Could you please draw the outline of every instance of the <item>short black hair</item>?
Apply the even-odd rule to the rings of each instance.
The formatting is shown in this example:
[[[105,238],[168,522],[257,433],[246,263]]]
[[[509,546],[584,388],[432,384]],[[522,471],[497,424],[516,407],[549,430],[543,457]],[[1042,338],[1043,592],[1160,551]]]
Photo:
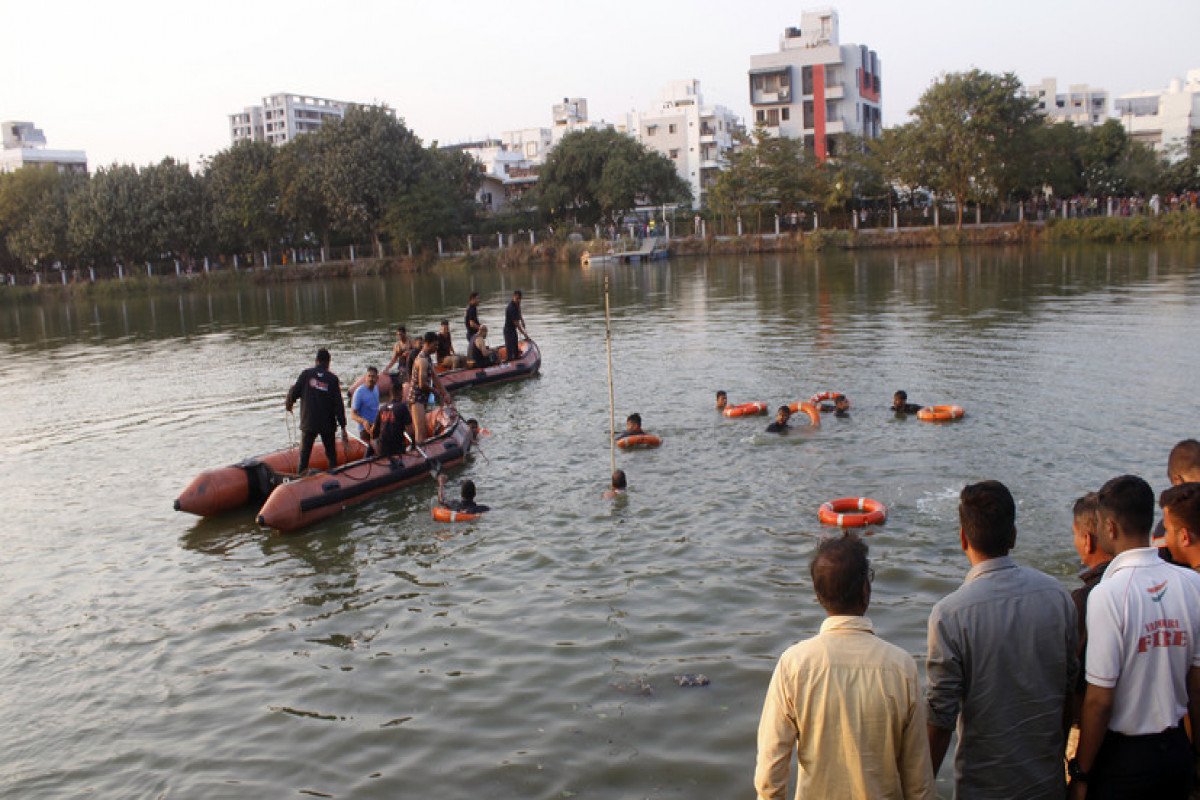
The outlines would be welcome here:
[[[631,422],[635,424],[640,427],[642,423],[642,419],[639,413],[631,413],[627,418],[627,422]]]
[[[833,398],[835,402],[839,402],[844,401],[848,398],[843,394],[838,394]]]
[[[433,331],[427,331],[424,336],[424,341],[427,343],[432,343],[436,344],[438,340],[438,334]]]
[[[863,591],[869,579],[868,547],[856,533],[849,532],[844,535],[825,539],[819,545],[810,563],[810,574],[816,596],[823,607],[831,614],[862,613]]]
[[[782,405],[777,408],[777,413],[787,413],[789,417],[792,413],[790,408],[786,405]]]
[[[612,487],[615,489],[625,489],[627,486],[627,480],[626,475],[623,470],[617,470],[612,473]]]
[[[463,481],[461,485],[461,497],[463,501],[472,502],[476,495],[476,487],[473,481],[468,479]]]
[[[963,534],[973,549],[991,558],[1007,555],[1013,544],[1015,528],[1015,503],[1010,492],[1002,482],[989,480],[965,486],[960,494],[959,515]]]
[[[719,390],[715,393],[718,398],[723,397],[727,397],[727,394],[725,390]]]
[[[1170,477],[1187,475],[1191,477],[1200,472],[1200,442],[1195,439],[1185,439],[1176,444],[1172,449],[1168,461],[1168,473]]]
[[[331,362],[331,357],[329,351],[324,348],[320,348],[316,354],[316,362],[320,364],[327,365]]]
[[[1099,500],[1096,492],[1088,492],[1075,500],[1072,507],[1073,520],[1084,530],[1090,533],[1094,533],[1097,525],[1097,515],[1099,508]]]
[[[523,298],[523,294],[521,290],[514,290],[513,295],[515,298],[519,299]]]
[[[905,390],[898,390],[894,393],[894,397],[898,398],[904,401],[907,401],[908,396]]]
[[[406,327],[403,325],[399,325],[396,329],[397,334],[398,333],[406,333]]]
[[[1111,519],[1124,535],[1136,536],[1140,537],[1149,535],[1154,519],[1155,497],[1153,490],[1145,480],[1138,476],[1127,474],[1109,480],[1098,492],[1099,512],[1104,518]]]
[[[1192,536],[1200,538],[1200,482],[1189,482],[1173,486],[1162,492],[1159,498],[1159,505],[1164,509],[1169,509],[1173,518],[1177,519],[1189,532]]]
[[[397,401],[403,399],[403,393],[404,393],[402,380],[396,379],[391,381],[390,396]]]
[[[472,291],[469,296],[469,300],[471,299],[475,299],[479,297],[479,293],[476,291]]]
[[[441,326],[449,326],[449,321],[445,319],[442,319],[440,323]]]
[[[377,367],[373,366],[368,366],[366,370],[367,373],[374,373],[378,374],[378,371]]]

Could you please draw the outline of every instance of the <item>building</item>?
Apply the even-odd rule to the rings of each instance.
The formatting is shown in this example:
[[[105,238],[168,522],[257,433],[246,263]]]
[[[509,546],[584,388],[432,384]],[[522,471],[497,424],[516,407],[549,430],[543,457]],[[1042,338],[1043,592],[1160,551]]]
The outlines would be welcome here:
[[[1038,84],[1031,84],[1025,87],[1025,94],[1037,101],[1037,110],[1053,122],[1068,121],[1085,128],[1101,124],[1108,119],[1108,94],[1106,90],[1082,84],[1071,85],[1067,93],[1058,93],[1056,78],[1045,78]]]
[[[342,118],[350,102],[286,93],[264,96],[262,105],[248,106],[242,112],[229,115],[231,143],[236,144],[241,141],[266,141],[278,147],[299,135],[315,131],[326,121],[332,118]]]
[[[1185,80],[1172,79],[1165,90],[1140,92],[1119,96],[1113,105],[1124,127],[1131,138],[1149,145],[1168,158],[1177,159],[1184,157],[1189,142],[1200,128],[1200,69],[1188,70]]]
[[[802,139],[820,161],[837,154],[837,135],[851,133],[870,140],[882,134],[881,95],[881,63],[876,53],[864,45],[840,44],[837,13],[833,8],[801,13],[801,26],[785,29],[778,52],[752,56],[749,77],[750,102],[753,112],[752,124],[763,124],[774,135]]]
[[[32,122],[18,121],[0,121],[0,141],[2,145],[0,152],[0,173],[12,172],[25,166],[46,165],[53,165],[61,172],[87,173],[87,160],[85,150],[55,150],[46,148],[47,141],[43,131],[35,127]]]
[[[628,113],[623,130],[649,148],[662,154],[673,162],[680,177],[691,186],[693,207],[701,207],[709,186],[728,165],[727,153],[733,148],[735,135],[741,128],[738,117],[725,106],[704,107],[699,80],[692,79],[673,82],[667,86],[657,107],[653,110]]]
[[[500,139],[486,139],[446,146],[442,149],[462,151],[472,156],[479,164],[483,180],[475,198],[485,210],[491,212],[498,212],[509,202],[519,197],[537,181],[537,173],[540,162],[536,163],[523,155],[520,149],[511,149],[505,141]]]

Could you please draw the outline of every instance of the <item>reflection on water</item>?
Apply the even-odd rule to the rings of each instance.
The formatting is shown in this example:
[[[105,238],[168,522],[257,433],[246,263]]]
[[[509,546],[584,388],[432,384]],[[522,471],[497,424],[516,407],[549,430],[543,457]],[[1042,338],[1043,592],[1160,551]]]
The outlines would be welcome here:
[[[0,409],[12,423],[0,436],[0,482],[5,500],[0,696],[10,715],[0,787],[10,796],[273,796],[300,792],[331,797],[460,796],[528,797],[735,796],[749,789],[758,713],[774,658],[791,642],[815,632],[822,616],[807,584],[808,555],[823,534],[815,509],[830,497],[872,495],[892,510],[870,541],[878,572],[871,613],[879,633],[921,657],[928,609],[966,574],[957,536],[957,493],[965,482],[994,477],[1007,482],[1019,501],[1018,559],[1074,581],[1068,503],[1118,472],[1137,471],[1163,489],[1166,451],[1194,430],[1199,383],[1190,350],[1200,327],[1200,261],[1194,248],[961,251],[903,251],[684,260],[650,265],[437,274],[215,289],[149,296],[0,307]],[[171,500],[195,473],[288,443],[282,393],[322,345],[344,379],[387,359],[395,323],[422,332],[447,316],[460,346],[462,305],[471,289],[482,293],[482,319],[498,332],[509,293],[524,288],[526,319],[546,358],[540,378],[461,395],[459,406],[493,432],[465,470],[494,511],[482,522],[452,527],[431,520],[432,483],[403,490],[289,538],[273,538],[253,524],[253,509],[202,521],[171,511]],[[712,409],[715,389],[775,406],[833,388],[851,396],[852,416],[783,438],[762,435],[767,417],[728,421]],[[609,465],[603,276],[611,277],[617,418],[638,410],[663,448],[616,455],[632,486],[620,503],[601,502]],[[885,408],[898,387],[916,401],[964,404],[967,418],[944,426],[893,417]],[[711,685],[683,689],[672,676],[703,672]]]

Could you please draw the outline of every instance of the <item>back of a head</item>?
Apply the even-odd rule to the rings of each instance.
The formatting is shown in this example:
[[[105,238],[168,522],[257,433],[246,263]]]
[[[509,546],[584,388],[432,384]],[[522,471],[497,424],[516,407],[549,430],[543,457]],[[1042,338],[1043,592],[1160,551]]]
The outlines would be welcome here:
[[[1172,483],[1193,482],[1200,482],[1200,442],[1195,439],[1186,439],[1176,444],[1169,455],[1168,464],[1168,475]]]
[[[1122,537],[1142,539],[1148,537],[1154,521],[1155,497],[1153,490],[1145,480],[1135,475],[1123,475],[1107,481],[1098,493],[1100,519],[1113,521]]]
[[[1189,482],[1173,486],[1160,494],[1159,503],[1164,510],[1169,510],[1172,518],[1177,524],[1187,529],[1191,537],[1200,539],[1200,482]]]
[[[472,300],[478,299],[479,295],[480,294],[476,291],[472,291],[469,295],[469,301]]]
[[[320,348],[316,354],[316,363],[323,366],[328,366],[332,360],[329,351],[324,348]]]
[[[864,588],[869,579],[868,546],[854,532],[841,536],[825,539],[819,545],[810,563],[810,574],[817,599],[830,614],[860,614],[865,611],[864,598]]]
[[[438,336],[436,332],[432,331],[427,331],[424,336],[425,343],[430,344],[436,344],[438,340]]]
[[[612,487],[615,489],[623,489],[627,488],[627,480],[626,475],[623,470],[615,470],[612,475]]]
[[[960,495],[959,514],[963,535],[974,550],[990,558],[994,558],[1007,555],[1013,545],[1015,534],[1015,503],[1011,494],[1005,485],[999,481],[989,480],[965,486]]]
[[[1088,492],[1075,501],[1072,507],[1073,520],[1075,525],[1082,531],[1088,533],[1094,533],[1097,525],[1097,514],[1099,510],[1099,499],[1096,492]]]
[[[464,480],[461,486],[461,497],[463,501],[473,502],[476,495],[476,487],[472,480]]]

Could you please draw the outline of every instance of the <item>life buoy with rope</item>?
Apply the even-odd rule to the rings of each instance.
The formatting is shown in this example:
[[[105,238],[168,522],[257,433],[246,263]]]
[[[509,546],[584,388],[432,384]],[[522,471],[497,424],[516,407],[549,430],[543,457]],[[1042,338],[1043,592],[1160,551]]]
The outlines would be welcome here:
[[[816,406],[809,402],[799,401],[790,404],[788,407],[792,414],[805,413],[810,419],[810,427],[818,427],[820,424],[820,413]]]
[[[625,449],[655,448],[661,446],[662,440],[658,437],[653,435],[642,433],[620,437],[615,444],[619,447]]]
[[[760,415],[767,413],[767,403],[757,401],[728,406],[723,410],[724,416],[732,418],[746,416]]]
[[[846,527],[859,527],[882,524],[886,520],[888,511],[884,504],[871,498],[862,497],[858,498],[842,498],[829,501],[821,505],[818,512],[818,518],[822,523]]]
[[[432,508],[432,515],[434,520],[447,523],[473,521],[478,519],[484,515],[457,511],[452,510],[444,506],[436,506]]]
[[[844,396],[844,393],[833,390],[827,390],[813,395],[808,402],[815,406],[826,400],[832,401],[839,396]],[[850,406],[849,400],[847,397],[847,406]]]
[[[961,406],[951,405],[935,405],[921,408],[917,414],[919,420],[931,422],[939,422],[956,420],[960,419],[965,415],[965,411]]]

